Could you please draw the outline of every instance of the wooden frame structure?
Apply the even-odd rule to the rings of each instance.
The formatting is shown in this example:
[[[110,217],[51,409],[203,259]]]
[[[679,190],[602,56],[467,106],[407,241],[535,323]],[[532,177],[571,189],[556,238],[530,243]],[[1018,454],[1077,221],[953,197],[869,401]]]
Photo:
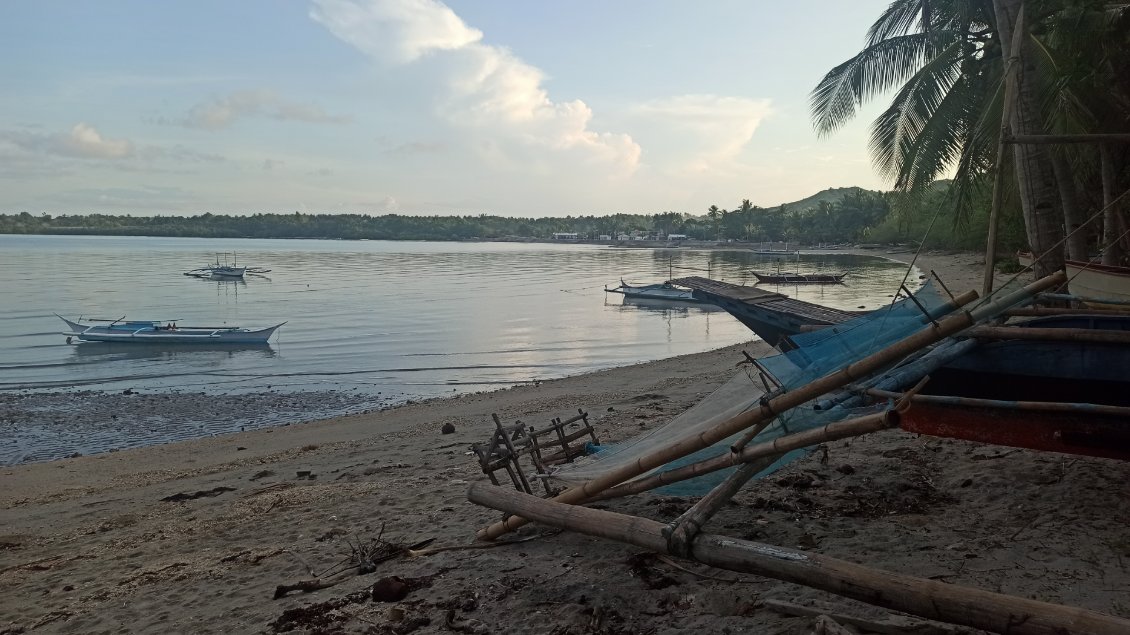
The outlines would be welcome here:
[[[581,442],[587,435],[593,445],[599,445],[599,441],[585,411],[578,408],[578,414],[565,420],[553,418],[549,426],[539,429],[526,425],[519,421],[510,425],[504,425],[497,414],[491,414],[496,427],[487,443],[476,443],[471,446],[478,459],[482,469],[494,485],[502,485],[494,472],[505,470],[516,490],[532,495],[533,489],[520,460],[523,455],[528,456],[537,476],[542,482],[542,488],[546,495],[555,495],[558,491],[548,482],[548,467],[562,463],[570,462],[587,453],[587,442]],[[569,431],[570,426],[579,428]]]

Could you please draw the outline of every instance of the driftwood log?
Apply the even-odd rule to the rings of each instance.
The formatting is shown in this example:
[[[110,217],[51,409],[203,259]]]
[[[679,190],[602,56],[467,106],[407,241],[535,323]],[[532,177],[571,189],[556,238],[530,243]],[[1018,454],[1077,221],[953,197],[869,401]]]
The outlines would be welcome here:
[[[1080,608],[1068,607],[879,570],[822,555],[710,534],[698,534],[689,545],[690,557],[701,563],[719,568],[756,574],[823,590],[868,603],[934,620],[1012,635],[1125,635],[1130,632],[1130,620]],[[467,496],[472,502],[553,526],[631,544],[665,554],[668,547],[664,524],[647,519],[560,503],[481,483],[471,485]]]

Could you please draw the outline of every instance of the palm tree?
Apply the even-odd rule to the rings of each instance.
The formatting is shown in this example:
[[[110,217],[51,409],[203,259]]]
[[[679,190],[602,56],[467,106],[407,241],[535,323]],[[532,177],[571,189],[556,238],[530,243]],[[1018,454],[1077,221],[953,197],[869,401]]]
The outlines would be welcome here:
[[[1045,145],[1017,144],[997,158],[1006,93],[1010,113],[1006,124],[1010,135],[1095,132],[1113,133],[1130,131],[1130,83],[1122,69],[1130,65],[1130,8],[1124,3],[1088,0],[895,0],[870,29],[865,50],[829,72],[812,93],[813,118],[820,134],[829,134],[854,115],[857,104],[895,88],[893,103],[872,125],[871,148],[878,172],[892,179],[902,205],[916,202],[931,182],[951,169],[954,174],[953,196],[959,219],[967,218],[976,191],[994,170],[1015,171],[1016,188],[1031,249],[1046,256],[1036,268],[1039,274],[1061,266],[1064,221],[1073,230],[1082,226],[1089,210],[1107,207],[1104,259],[1117,259],[1117,237],[1126,240],[1125,219],[1111,209],[1112,193],[1099,203],[1090,192],[1122,192],[1130,159],[1125,146],[1104,151],[1106,179],[1094,145],[1051,148]],[[1068,251],[1074,259],[1086,257],[1086,233],[1079,232],[1068,239]]]
[[[707,211],[707,217],[711,222],[714,232],[715,240],[720,240],[721,236],[720,232],[722,219],[725,213],[725,210],[721,210],[715,205],[711,205]]]
[[[948,171],[954,170],[953,191],[958,220],[968,218],[974,196],[992,169],[1000,131],[1004,70],[1002,59],[1021,0],[895,0],[870,29],[865,49],[827,74],[812,93],[812,107],[818,133],[829,134],[853,116],[857,105],[897,86],[892,103],[872,125],[870,147],[879,174],[891,179],[904,207],[920,200],[932,183]],[[1014,151],[1018,181],[1030,246],[1036,253],[1048,255],[1038,263],[1037,275],[1062,267],[1062,214],[1050,165],[1042,150],[1017,145]],[[1010,109],[1012,133],[1042,131],[1036,100],[1037,77],[1031,63],[1015,64],[1015,108]]]

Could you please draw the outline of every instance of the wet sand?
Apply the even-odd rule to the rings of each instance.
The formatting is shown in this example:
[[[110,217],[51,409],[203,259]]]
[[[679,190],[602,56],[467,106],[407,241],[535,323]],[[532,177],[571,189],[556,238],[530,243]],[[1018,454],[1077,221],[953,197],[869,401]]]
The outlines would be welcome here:
[[[474,531],[500,515],[465,501],[467,483],[484,479],[468,446],[490,434],[492,414],[536,424],[587,410],[602,440],[615,441],[661,424],[691,406],[733,375],[744,350],[754,356],[768,353],[762,342],[498,391],[436,400],[327,420],[0,469],[0,633],[35,632],[377,632],[651,633],[700,632],[810,633],[813,618],[785,616],[772,608],[775,601],[816,606],[819,611],[886,620],[888,612],[792,584],[668,562],[619,544],[530,525],[518,534],[532,541],[486,549],[457,549],[381,562],[371,574],[346,576],[334,587],[273,599],[277,586],[309,579],[348,559],[353,548],[378,538],[405,545],[433,538],[432,546],[470,547]],[[912,435],[895,430],[832,444],[763,481],[748,485],[706,530],[816,552],[880,568],[1130,617],[1130,466],[1123,462],[1027,451]],[[921,261],[955,291],[981,288],[977,256],[934,254]],[[667,522],[694,502],[689,498],[643,495],[602,506]],[[368,589],[386,575],[405,579],[409,593],[396,602],[374,602]],[[134,402],[123,401],[112,409],[120,415]],[[175,399],[165,414],[177,417]]]

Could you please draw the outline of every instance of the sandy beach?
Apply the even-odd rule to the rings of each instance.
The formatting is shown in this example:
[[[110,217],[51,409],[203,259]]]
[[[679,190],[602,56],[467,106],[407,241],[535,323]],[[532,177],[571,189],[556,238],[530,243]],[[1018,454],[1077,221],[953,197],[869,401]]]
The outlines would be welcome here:
[[[0,469],[0,633],[403,633],[459,632],[474,633],[813,633],[813,617],[787,615],[782,603],[898,625],[919,624],[877,608],[800,586],[658,557],[625,545],[531,525],[509,538],[525,541],[477,549],[473,532],[501,515],[466,501],[468,483],[485,479],[468,447],[489,437],[494,412],[503,420],[541,424],[586,410],[602,441],[616,441],[663,424],[731,378],[746,352],[756,357],[770,351],[752,338],[749,344],[503,390],[435,400],[326,420]],[[892,430],[834,443],[762,481],[749,484],[707,527],[712,532],[825,554],[891,571],[1130,617],[1130,465],[1117,461],[1035,452],[920,436]],[[330,576],[361,546],[414,545],[429,540],[431,553],[379,561],[373,572],[340,576],[333,587],[275,597],[277,586]],[[918,263],[923,272],[935,271],[952,291],[981,290],[982,261],[973,254],[925,254]],[[643,495],[600,504],[604,508],[668,522],[694,502],[689,498]],[[373,600],[373,583],[395,575],[401,580],[385,599]]]

